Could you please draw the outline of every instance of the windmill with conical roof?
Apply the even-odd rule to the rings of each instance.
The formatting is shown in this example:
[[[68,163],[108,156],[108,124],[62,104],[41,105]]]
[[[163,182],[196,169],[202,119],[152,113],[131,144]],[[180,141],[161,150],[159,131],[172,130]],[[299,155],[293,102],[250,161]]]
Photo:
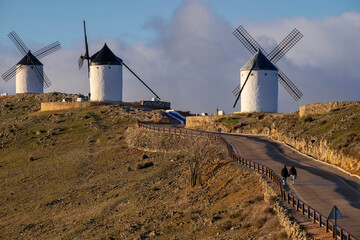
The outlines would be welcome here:
[[[122,59],[115,55],[105,43],[102,49],[94,54],[95,55],[90,56],[88,48],[86,29],[85,21],[83,21],[84,26],[85,44],[85,54],[80,56],[78,61],[79,69],[81,69],[85,60],[87,60],[88,64],[88,74],[90,82],[90,101],[122,101],[122,90],[123,86],[122,71],[122,66],[124,66],[143,84],[159,99],[161,98],[153,91],[149,88],[145,82],[141,80],[139,76],[134,73],[123,61]]]
[[[304,95],[301,92],[279,68],[275,64],[304,36],[295,28],[273,51],[268,54],[242,26],[239,26],[233,33],[248,50],[255,55],[240,69],[240,84],[232,91],[237,98],[233,106],[234,109],[241,95],[241,112],[277,112],[278,108],[278,81],[284,87],[293,98],[297,101]]]
[[[24,57],[15,65],[3,74],[2,73],[2,78],[7,82],[13,77],[15,76],[16,82],[16,93],[43,93],[43,89],[48,87],[52,84],[43,70],[43,65],[38,59],[46,56],[61,48],[60,47],[60,43],[58,41],[51,44],[33,53],[28,49],[24,43],[14,31],[10,33],[9,32],[8,36],[18,49],[22,53]]]

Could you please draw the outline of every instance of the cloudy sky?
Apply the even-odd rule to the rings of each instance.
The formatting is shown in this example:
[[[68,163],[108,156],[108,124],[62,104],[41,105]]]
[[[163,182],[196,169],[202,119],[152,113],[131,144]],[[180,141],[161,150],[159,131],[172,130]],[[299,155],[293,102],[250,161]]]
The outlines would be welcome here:
[[[91,55],[99,50],[105,43],[151,87],[163,100],[170,101],[175,109],[188,110],[197,113],[205,112],[214,113],[217,108],[229,113],[240,109],[239,103],[236,109],[231,108],[236,98],[230,93],[239,83],[239,70],[251,57],[251,53],[231,34],[240,24],[269,52],[296,27],[304,36],[277,64],[305,96],[296,103],[279,84],[279,112],[297,111],[300,105],[318,102],[360,100],[360,1],[356,0],[303,0],[296,4],[283,0],[272,1],[266,0],[252,1],[230,0],[155,0],[111,1],[61,1],[57,2],[44,0],[24,1],[0,0],[0,74],[21,60],[21,55],[6,34],[15,30],[29,48],[34,51],[55,41],[60,41],[62,49],[42,59],[44,70],[52,82],[52,86],[44,91],[49,92],[55,91],[88,94],[89,90],[86,67],[79,71],[77,65],[77,60],[84,51],[82,19],[86,19],[89,46]],[[153,97],[151,93],[136,79],[124,69],[124,101],[137,101]],[[15,83],[14,79],[6,83],[0,78],[0,92],[15,93]]]

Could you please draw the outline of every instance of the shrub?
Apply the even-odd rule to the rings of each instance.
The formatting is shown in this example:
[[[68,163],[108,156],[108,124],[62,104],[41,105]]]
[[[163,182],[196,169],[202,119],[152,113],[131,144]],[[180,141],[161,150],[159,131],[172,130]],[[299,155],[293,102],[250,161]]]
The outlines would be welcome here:
[[[303,121],[305,122],[309,122],[309,123],[315,120],[310,116],[308,116],[304,118]]]
[[[152,192],[153,191],[156,191],[161,190],[156,186],[155,185],[151,187]]]
[[[229,230],[233,225],[232,221],[230,220],[228,220],[226,221],[219,226],[220,230],[225,231]]]
[[[137,166],[138,171],[140,169],[148,168],[149,167],[154,166],[154,163],[152,162],[147,162],[143,163],[139,163]]]

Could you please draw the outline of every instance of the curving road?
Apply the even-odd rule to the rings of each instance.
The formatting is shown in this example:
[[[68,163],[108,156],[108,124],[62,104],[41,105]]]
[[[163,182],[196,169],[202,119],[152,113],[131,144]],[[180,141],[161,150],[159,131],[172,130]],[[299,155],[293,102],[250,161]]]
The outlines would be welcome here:
[[[335,204],[344,218],[337,223],[350,232],[360,240],[360,179],[349,175],[336,168],[302,154],[279,142],[272,140],[265,136],[251,135],[225,134],[221,134],[230,145],[236,154],[250,160],[264,165],[273,169],[279,176],[283,165],[289,166],[294,165],[297,170],[298,176],[294,185],[288,182],[289,192],[311,206],[323,215],[327,217]],[[175,128],[179,130],[182,128],[178,125],[167,125],[166,128],[172,128],[171,131],[174,132]],[[164,125],[156,125],[159,127],[164,127]]]
[[[284,165],[289,166],[294,165],[297,170],[298,177],[293,185],[288,181],[291,193],[296,196],[327,217],[335,204],[337,206],[344,218],[338,221],[339,224],[355,236],[360,239],[360,179],[350,176],[338,169],[323,163],[315,160],[297,152],[283,144],[272,140],[264,136],[245,135],[221,134],[228,142],[236,153],[246,159],[262,164],[271,168],[279,174]]]

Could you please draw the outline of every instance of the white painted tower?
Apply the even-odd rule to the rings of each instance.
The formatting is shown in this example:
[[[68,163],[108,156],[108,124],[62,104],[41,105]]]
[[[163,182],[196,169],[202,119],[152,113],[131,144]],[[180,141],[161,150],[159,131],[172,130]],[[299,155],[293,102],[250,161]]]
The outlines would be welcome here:
[[[104,47],[90,58],[90,97],[90,101],[122,101],[122,87],[123,83],[122,78],[122,60],[113,53],[108,47],[105,42]]]
[[[29,51],[27,55],[26,55],[17,63],[16,67],[17,69],[21,68],[21,70],[17,70],[15,80],[16,78],[16,93],[43,93],[44,84],[42,80],[43,78],[43,64]]]
[[[251,73],[241,94],[241,112],[278,112],[278,69],[264,56],[260,50],[240,69],[240,86],[243,86],[250,71],[252,69]]]

